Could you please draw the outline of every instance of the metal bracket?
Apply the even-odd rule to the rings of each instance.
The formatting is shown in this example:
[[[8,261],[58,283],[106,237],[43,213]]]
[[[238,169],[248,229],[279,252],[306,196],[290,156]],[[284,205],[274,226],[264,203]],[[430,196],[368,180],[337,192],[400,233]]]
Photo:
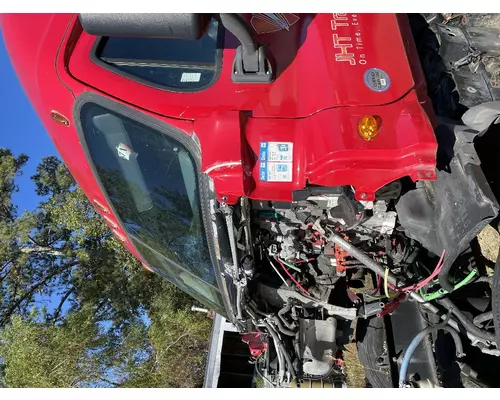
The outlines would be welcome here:
[[[251,53],[246,50],[243,46],[239,46],[236,50],[233,66],[232,81],[235,83],[271,83],[274,79],[274,72],[271,63],[267,57],[265,47],[259,46],[256,51]]]

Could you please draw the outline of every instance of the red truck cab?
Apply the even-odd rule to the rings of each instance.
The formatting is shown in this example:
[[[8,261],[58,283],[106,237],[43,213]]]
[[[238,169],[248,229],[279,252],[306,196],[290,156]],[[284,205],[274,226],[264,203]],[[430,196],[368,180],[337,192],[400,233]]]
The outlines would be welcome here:
[[[231,76],[238,41],[215,19],[211,19],[206,33],[198,40],[151,38],[100,37],[85,32],[77,14],[7,14],[1,16],[2,32],[12,61],[24,88],[71,173],[117,236],[146,265],[157,269],[173,256],[177,262],[170,265],[169,279],[212,306],[222,303],[203,238],[192,242],[179,239],[178,255],[164,249],[176,247],[137,239],[137,232],[146,221],[141,217],[127,214],[127,205],[111,199],[122,196],[142,210],[152,209],[155,201],[142,183],[146,172],[159,182],[148,181],[160,190],[177,190],[183,204],[169,206],[171,223],[147,234],[149,240],[165,229],[177,229],[184,224],[202,233],[198,174],[205,174],[217,201],[233,203],[242,196],[257,200],[291,201],[294,193],[310,185],[329,186],[351,185],[360,200],[372,201],[378,188],[404,176],[419,179],[434,179],[436,143],[428,112],[425,84],[411,40],[405,37],[409,29],[404,16],[388,14],[330,14],[304,15],[284,14],[286,23],[269,24],[264,14],[247,15],[258,41],[265,44],[273,59],[275,79],[269,83],[233,83]],[[283,164],[259,160],[262,147],[275,142],[288,147]],[[379,125],[376,138],[363,138],[358,131],[362,118],[376,116]],[[195,248],[191,257],[198,259],[199,271],[182,268],[187,249]],[[120,136],[120,124],[132,127],[137,138]],[[125,175],[105,178],[105,168]],[[123,178],[135,181],[138,187],[124,187]],[[178,166],[170,162],[175,153],[179,158]],[[102,137],[92,133],[97,130],[108,132]],[[187,207],[185,220],[179,211]],[[161,185],[160,178],[173,185]],[[184,275],[184,283],[174,277]]]
[[[459,334],[487,356],[500,356],[500,319],[496,331],[473,324],[467,315],[493,321],[500,313],[500,295],[495,286],[474,292],[484,300],[493,299],[492,313],[478,308],[465,315],[461,309],[466,299],[455,291],[479,275],[487,283],[492,279],[462,260],[479,232],[498,217],[498,180],[490,174],[498,164],[493,135],[484,133],[500,121],[500,99],[496,45],[499,30],[491,28],[491,18],[471,17],[475,24],[444,20],[442,15],[348,14],[253,14],[1,14],[0,19],[3,37],[19,79],[72,175],[117,237],[141,262],[231,321],[249,345],[258,368],[265,368],[271,386],[288,387],[312,380],[334,380],[342,376],[342,338],[353,338],[356,321],[356,342],[370,381],[380,385],[419,386],[414,378],[416,371],[423,380],[437,381],[436,351],[423,349],[410,365],[414,349],[407,339],[421,340],[428,332],[418,333],[428,322],[423,313],[441,320],[459,348]],[[371,274],[378,288],[355,293],[351,288],[367,287],[367,275]],[[389,373],[381,368],[400,369],[399,383],[388,383]],[[465,360],[478,368],[489,364],[474,358]],[[463,117],[457,103],[470,107]],[[436,87],[426,87],[429,76]],[[363,331],[372,339],[357,337]]]

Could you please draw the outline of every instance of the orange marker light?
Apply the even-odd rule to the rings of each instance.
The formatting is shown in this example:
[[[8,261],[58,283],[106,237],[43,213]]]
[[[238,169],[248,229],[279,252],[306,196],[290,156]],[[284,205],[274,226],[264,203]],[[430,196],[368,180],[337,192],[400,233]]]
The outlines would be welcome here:
[[[358,122],[358,126],[357,127],[359,136],[366,141],[371,141],[375,139],[379,132],[382,124],[382,119],[378,116],[362,116]]]

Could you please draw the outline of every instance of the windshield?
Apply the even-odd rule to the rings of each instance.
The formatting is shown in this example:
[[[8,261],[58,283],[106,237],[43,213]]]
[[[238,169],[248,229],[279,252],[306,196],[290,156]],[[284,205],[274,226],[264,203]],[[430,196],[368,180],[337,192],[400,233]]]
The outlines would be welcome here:
[[[83,132],[90,155],[103,186],[124,227],[136,248],[145,260],[164,277],[204,303],[218,310],[223,307],[208,249],[201,215],[196,164],[187,149],[174,139],[162,133],[93,103],[86,103],[81,109],[81,120]]]

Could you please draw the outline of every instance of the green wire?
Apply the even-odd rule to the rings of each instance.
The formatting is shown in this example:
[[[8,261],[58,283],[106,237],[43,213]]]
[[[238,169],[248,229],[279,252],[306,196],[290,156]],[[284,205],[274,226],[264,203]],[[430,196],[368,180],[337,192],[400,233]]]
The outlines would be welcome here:
[[[455,284],[454,290],[456,290],[469,283],[472,279],[478,272],[477,269],[473,269],[468,275],[467,277],[456,285]]]
[[[431,293],[426,293],[423,288],[419,290],[422,297],[423,297],[425,301],[431,301],[444,295],[449,293],[445,289],[441,288],[435,292]],[[460,288],[469,283],[478,272],[477,269],[473,269],[462,281],[458,283],[454,286],[454,290],[456,290]]]
[[[293,269],[298,272],[302,272],[301,269],[292,264],[289,263],[279,258],[278,258],[284,265],[288,267]]]

